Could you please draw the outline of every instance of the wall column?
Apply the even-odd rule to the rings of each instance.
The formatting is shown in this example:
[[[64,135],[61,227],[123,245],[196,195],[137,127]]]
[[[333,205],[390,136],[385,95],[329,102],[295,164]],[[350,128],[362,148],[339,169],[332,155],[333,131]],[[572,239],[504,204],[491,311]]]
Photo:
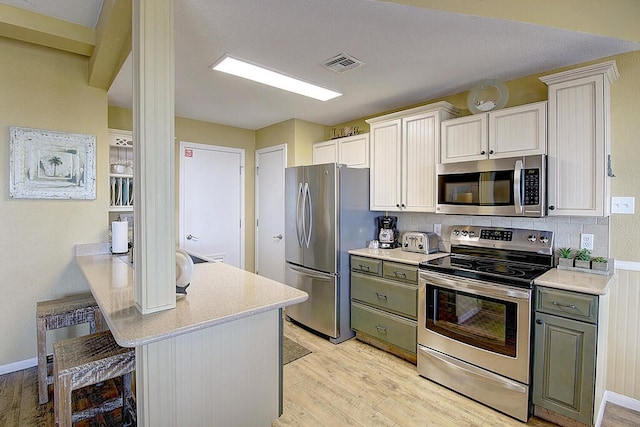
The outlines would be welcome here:
[[[133,62],[133,134],[136,165],[134,169],[135,225],[134,229],[135,295],[135,306],[144,314],[175,308],[175,245],[174,122],[174,63],[173,0],[135,0],[133,4],[132,18]]]

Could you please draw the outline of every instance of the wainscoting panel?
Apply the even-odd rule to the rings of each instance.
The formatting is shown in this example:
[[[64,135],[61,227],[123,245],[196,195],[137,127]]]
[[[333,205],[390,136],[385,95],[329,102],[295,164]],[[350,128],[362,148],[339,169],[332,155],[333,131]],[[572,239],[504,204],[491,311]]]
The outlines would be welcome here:
[[[138,425],[159,427],[230,426],[266,426],[279,417],[281,393],[281,310],[276,309],[138,347],[136,353],[136,372],[138,407]]]
[[[625,396],[640,400],[640,355],[640,271],[634,271],[617,269],[618,281],[612,288],[610,292],[610,312],[609,316],[607,374],[606,389]]]

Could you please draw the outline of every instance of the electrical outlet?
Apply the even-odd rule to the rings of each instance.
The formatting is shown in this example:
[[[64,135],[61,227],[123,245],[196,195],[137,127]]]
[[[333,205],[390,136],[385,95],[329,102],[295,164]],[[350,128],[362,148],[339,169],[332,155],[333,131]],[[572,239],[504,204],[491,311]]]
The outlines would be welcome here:
[[[587,249],[591,251],[593,251],[594,247],[594,236],[593,234],[589,234],[581,233],[580,249]]]

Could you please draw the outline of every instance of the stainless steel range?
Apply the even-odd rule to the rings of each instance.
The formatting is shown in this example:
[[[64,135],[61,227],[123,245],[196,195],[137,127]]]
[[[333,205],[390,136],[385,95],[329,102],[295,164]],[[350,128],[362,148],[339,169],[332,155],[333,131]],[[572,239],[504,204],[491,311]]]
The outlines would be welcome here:
[[[518,419],[526,422],[530,413],[529,387],[530,383],[530,354],[533,280],[553,266],[553,233],[545,231],[477,226],[455,226],[451,233],[451,256],[420,263],[419,286],[417,371],[423,376]]]

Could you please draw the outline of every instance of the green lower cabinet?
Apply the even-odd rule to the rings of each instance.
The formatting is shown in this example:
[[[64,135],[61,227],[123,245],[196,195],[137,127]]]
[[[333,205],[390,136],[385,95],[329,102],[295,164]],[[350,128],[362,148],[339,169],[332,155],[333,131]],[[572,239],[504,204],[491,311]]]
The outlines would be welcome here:
[[[588,425],[593,424],[594,391],[596,363],[596,325],[547,314],[535,312],[535,327],[533,381],[533,404],[540,406]]]
[[[352,301],[351,304],[351,325],[354,330],[360,331],[370,336],[401,348],[411,353],[416,354],[417,326],[417,322],[412,320]]]

